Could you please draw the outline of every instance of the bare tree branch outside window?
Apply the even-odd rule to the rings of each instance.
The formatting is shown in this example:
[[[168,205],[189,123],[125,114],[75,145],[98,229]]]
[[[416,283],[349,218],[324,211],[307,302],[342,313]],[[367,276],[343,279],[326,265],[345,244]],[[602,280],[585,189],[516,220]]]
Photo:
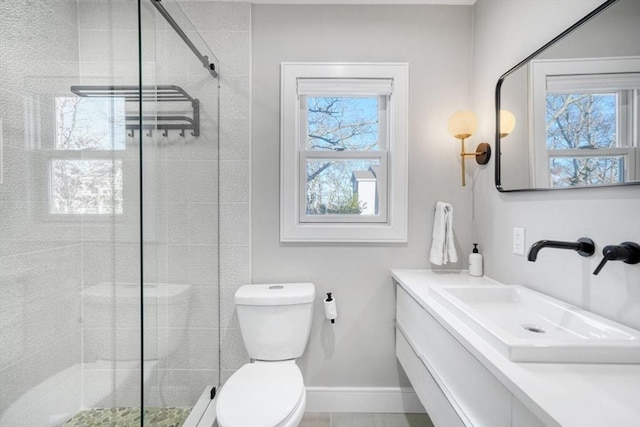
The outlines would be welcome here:
[[[307,149],[311,150],[340,152],[345,151],[373,151],[379,149],[378,97],[307,97]],[[308,160],[306,165],[307,197],[307,214],[360,214],[365,207],[358,200],[353,188],[352,177],[354,171],[366,171],[380,162],[367,160]]]

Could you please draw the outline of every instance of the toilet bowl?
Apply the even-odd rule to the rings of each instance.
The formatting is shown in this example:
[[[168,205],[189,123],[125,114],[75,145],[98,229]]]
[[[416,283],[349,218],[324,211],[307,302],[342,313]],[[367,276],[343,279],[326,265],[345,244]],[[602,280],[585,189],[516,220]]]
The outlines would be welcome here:
[[[217,420],[220,427],[294,427],[298,425],[304,413],[306,405],[306,394],[302,375],[296,364],[291,361],[284,362],[248,363],[241,367],[224,385],[217,403]]]
[[[301,372],[294,360],[302,355],[307,344],[311,327],[315,289],[312,283],[297,283],[295,284],[244,285],[235,293],[235,302],[242,336],[249,355],[255,362],[245,364],[228,379],[221,389],[216,402],[216,419],[219,427],[297,427],[306,409],[306,390]]]

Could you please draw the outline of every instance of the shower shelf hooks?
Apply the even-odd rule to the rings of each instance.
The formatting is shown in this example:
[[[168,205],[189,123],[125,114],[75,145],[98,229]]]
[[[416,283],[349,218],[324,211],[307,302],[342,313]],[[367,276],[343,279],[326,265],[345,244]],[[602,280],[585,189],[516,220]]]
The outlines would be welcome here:
[[[128,137],[133,137],[136,130],[146,130],[147,136],[151,137],[154,130],[162,131],[161,136],[168,137],[168,130],[180,130],[179,135],[185,137],[185,130],[191,130],[191,135],[196,137],[200,136],[200,104],[198,99],[190,96],[185,90],[178,86],[172,85],[144,86],[126,85],[94,85],[90,86],[71,86],[71,92],[81,97],[94,98],[122,98],[125,102],[138,104],[142,102],[159,103],[169,102],[178,103],[188,103],[186,108],[181,109],[179,113],[162,111],[158,109],[154,114],[141,114],[137,112],[124,115]]]

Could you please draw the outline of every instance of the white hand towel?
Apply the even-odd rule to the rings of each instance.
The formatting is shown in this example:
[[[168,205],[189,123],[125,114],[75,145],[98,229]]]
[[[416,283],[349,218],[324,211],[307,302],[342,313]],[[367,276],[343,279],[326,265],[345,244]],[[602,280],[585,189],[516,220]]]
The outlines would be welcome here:
[[[430,262],[436,265],[442,265],[450,262],[454,263],[458,260],[455,246],[452,226],[453,216],[453,209],[450,204],[438,201],[436,205],[432,237],[432,245],[430,253]]]

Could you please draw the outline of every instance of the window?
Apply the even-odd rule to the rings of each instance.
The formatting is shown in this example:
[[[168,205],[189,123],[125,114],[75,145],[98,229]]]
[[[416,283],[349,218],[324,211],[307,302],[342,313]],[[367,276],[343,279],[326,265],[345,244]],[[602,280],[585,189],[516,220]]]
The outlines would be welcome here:
[[[339,64],[283,63],[281,80],[281,241],[406,241],[408,64]]]
[[[636,180],[640,166],[637,138],[640,113],[638,108],[640,84],[640,58],[607,58],[592,60],[535,61],[532,66],[532,86],[534,123],[543,123],[534,129],[535,177],[537,185],[546,185],[555,188],[613,184]],[[621,71],[611,72],[617,66],[622,66]]]
[[[49,200],[49,213],[66,215],[89,214],[123,214],[123,196],[122,161],[114,159],[114,153],[125,149],[125,107],[123,98],[108,98],[55,97],[56,118],[54,152],[50,161]]]

